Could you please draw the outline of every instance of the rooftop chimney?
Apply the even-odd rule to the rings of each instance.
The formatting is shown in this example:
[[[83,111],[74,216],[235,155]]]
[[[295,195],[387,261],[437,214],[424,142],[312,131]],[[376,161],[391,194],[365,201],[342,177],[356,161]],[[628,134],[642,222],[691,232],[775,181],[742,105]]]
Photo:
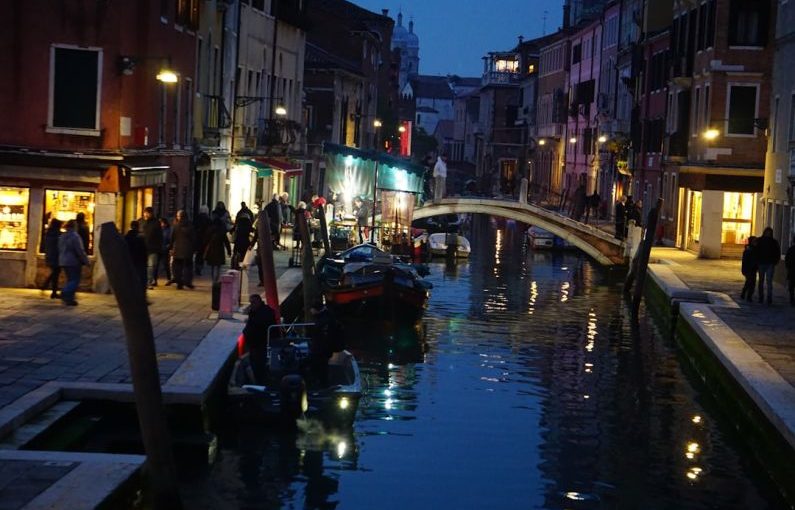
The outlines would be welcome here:
[[[520,46],[523,43],[524,39],[525,38],[521,35],[518,36],[518,42]]]
[[[388,16],[389,10],[390,9],[383,8],[382,11],[382,15],[384,16]]]

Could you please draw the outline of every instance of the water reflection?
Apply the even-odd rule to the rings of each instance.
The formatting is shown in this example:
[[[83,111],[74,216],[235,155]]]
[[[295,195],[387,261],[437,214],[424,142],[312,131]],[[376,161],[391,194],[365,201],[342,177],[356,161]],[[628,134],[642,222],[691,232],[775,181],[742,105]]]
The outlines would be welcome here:
[[[428,312],[420,325],[396,330],[388,325],[349,324],[349,346],[359,360],[366,386],[353,431],[343,436],[325,433],[286,437],[260,430],[225,440],[204,492],[235,504],[228,507],[282,508],[778,508],[777,495],[758,477],[757,468],[747,464],[700,394],[683,374],[673,346],[646,317],[634,325],[621,299],[621,278],[575,253],[525,252],[521,228],[494,229],[488,222],[475,222],[468,234],[473,247],[471,260],[431,265],[434,288]]]

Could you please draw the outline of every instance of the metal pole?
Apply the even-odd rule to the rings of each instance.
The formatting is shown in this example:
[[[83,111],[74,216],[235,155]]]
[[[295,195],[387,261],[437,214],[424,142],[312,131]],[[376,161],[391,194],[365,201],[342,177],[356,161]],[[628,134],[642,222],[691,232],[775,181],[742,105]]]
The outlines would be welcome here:
[[[307,322],[311,322],[312,318],[311,307],[315,299],[319,294],[315,277],[315,267],[309,231],[306,218],[304,213],[305,209],[296,209],[296,225],[299,229],[303,250],[301,263],[303,276],[302,291],[304,306],[304,317]]]
[[[99,251],[122,316],[138,419],[145,452],[147,456],[147,471],[152,493],[154,509],[181,509],[182,505],[178,489],[176,464],[174,459],[170,434],[164,411],[152,326],[146,299],[145,290],[133,268],[131,258],[125,242],[112,221],[102,224],[100,231]]]
[[[633,317],[637,317],[644,287],[650,255],[654,240],[658,218],[663,202],[662,198],[658,198],[655,207],[649,211],[647,218],[645,231],[640,253],[637,255],[639,258],[632,305]]]
[[[325,208],[322,204],[319,208],[319,216],[321,232],[322,241],[324,246],[325,256],[327,257],[331,255],[331,251],[329,239],[329,235],[327,221],[325,212]]]
[[[266,209],[262,208],[259,213],[257,224],[258,246],[258,252],[262,269],[263,282],[265,289],[265,301],[274,311],[276,321],[280,323],[280,306],[275,271],[273,252],[272,234],[270,231],[270,221]]]
[[[375,244],[375,232],[376,210],[377,189],[378,175],[379,163],[377,160],[375,163],[374,181],[373,186],[373,193],[372,216],[372,222],[370,238],[371,243]]]

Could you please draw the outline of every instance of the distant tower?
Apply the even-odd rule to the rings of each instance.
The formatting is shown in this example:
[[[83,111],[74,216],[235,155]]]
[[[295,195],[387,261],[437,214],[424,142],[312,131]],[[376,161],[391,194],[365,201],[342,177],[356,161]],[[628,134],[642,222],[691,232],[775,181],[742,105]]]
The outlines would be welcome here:
[[[401,58],[399,74],[399,86],[401,90],[408,81],[410,77],[419,74],[419,40],[416,34],[414,34],[414,24],[413,20],[410,21],[408,31],[403,25],[403,17],[402,12],[398,12],[397,23],[393,31],[392,44],[392,49],[399,48]]]

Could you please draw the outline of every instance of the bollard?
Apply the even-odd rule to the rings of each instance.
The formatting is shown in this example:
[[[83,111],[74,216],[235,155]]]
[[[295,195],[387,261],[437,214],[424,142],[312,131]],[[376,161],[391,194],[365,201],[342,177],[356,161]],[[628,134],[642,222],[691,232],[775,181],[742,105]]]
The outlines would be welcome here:
[[[230,270],[219,277],[221,287],[219,309],[219,318],[227,319],[232,318],[239,305],[240,282],[239,281],[239,271],[234,270]]]

